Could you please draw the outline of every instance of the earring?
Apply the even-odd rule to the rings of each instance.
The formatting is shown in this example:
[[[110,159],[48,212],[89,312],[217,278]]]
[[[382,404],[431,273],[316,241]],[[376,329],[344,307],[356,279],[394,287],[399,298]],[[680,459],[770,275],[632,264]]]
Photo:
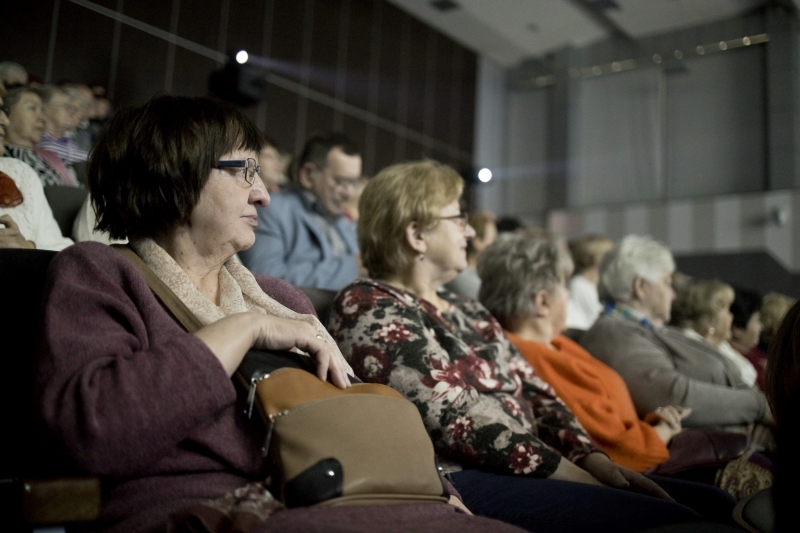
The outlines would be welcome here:
[[[420,254],[419,257],[419,261],[424,261],[424,254]]]
[[[709,327],[708,330],[708,335],[713,335],[715,332],[715,328],[713,327]]]

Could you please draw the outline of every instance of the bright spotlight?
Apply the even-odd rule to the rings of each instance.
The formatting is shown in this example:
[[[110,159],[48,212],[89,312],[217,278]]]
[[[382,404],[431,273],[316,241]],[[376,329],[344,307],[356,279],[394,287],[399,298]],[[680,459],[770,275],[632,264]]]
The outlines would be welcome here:
[[[481,182],[485,183],[489,182],[492,178],[492,173],[490,169],[486,168],[482,168],[478,173],[478,177]]]
[[[244,50],[242,50],[237,53],[235,57],[236,61],[240,64],[245,64],[248,60],[248,53]]]

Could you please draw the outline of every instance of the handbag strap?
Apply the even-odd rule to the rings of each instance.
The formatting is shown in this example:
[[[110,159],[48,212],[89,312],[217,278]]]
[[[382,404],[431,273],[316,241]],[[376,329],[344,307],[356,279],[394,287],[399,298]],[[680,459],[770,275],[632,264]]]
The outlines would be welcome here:
[[[200,321],[166,284],[159,278],[155,274],[150,268],[129,245],[115,244],[111,246],[129,260],[144,278],[150,288],[159,300],[170,312],[173,316],[188,332],[193,333],[204,327]]]

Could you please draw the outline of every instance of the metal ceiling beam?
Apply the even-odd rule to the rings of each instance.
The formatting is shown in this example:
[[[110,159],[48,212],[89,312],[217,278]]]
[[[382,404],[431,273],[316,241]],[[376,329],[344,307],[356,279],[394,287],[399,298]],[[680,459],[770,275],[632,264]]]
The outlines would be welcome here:
[[[584,13],[594,22],[609,33],[613,37],[632,42],[636,40],[613,20],[606,15],[601,9],[599,9],[586,0],[569,0],[572,4]]]

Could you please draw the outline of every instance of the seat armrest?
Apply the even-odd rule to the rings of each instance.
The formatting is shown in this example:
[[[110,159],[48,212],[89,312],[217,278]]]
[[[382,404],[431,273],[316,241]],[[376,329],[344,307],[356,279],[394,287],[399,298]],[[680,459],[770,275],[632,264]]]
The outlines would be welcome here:
[[[63,478],[37,479],[27,479],[18,481],[21,494],[23,520],[25,524],[33,525],[60,524],[70,522],[89,522],[98,518],[100,512],[101,500],[100,479],[95,477],[67,477]]]

